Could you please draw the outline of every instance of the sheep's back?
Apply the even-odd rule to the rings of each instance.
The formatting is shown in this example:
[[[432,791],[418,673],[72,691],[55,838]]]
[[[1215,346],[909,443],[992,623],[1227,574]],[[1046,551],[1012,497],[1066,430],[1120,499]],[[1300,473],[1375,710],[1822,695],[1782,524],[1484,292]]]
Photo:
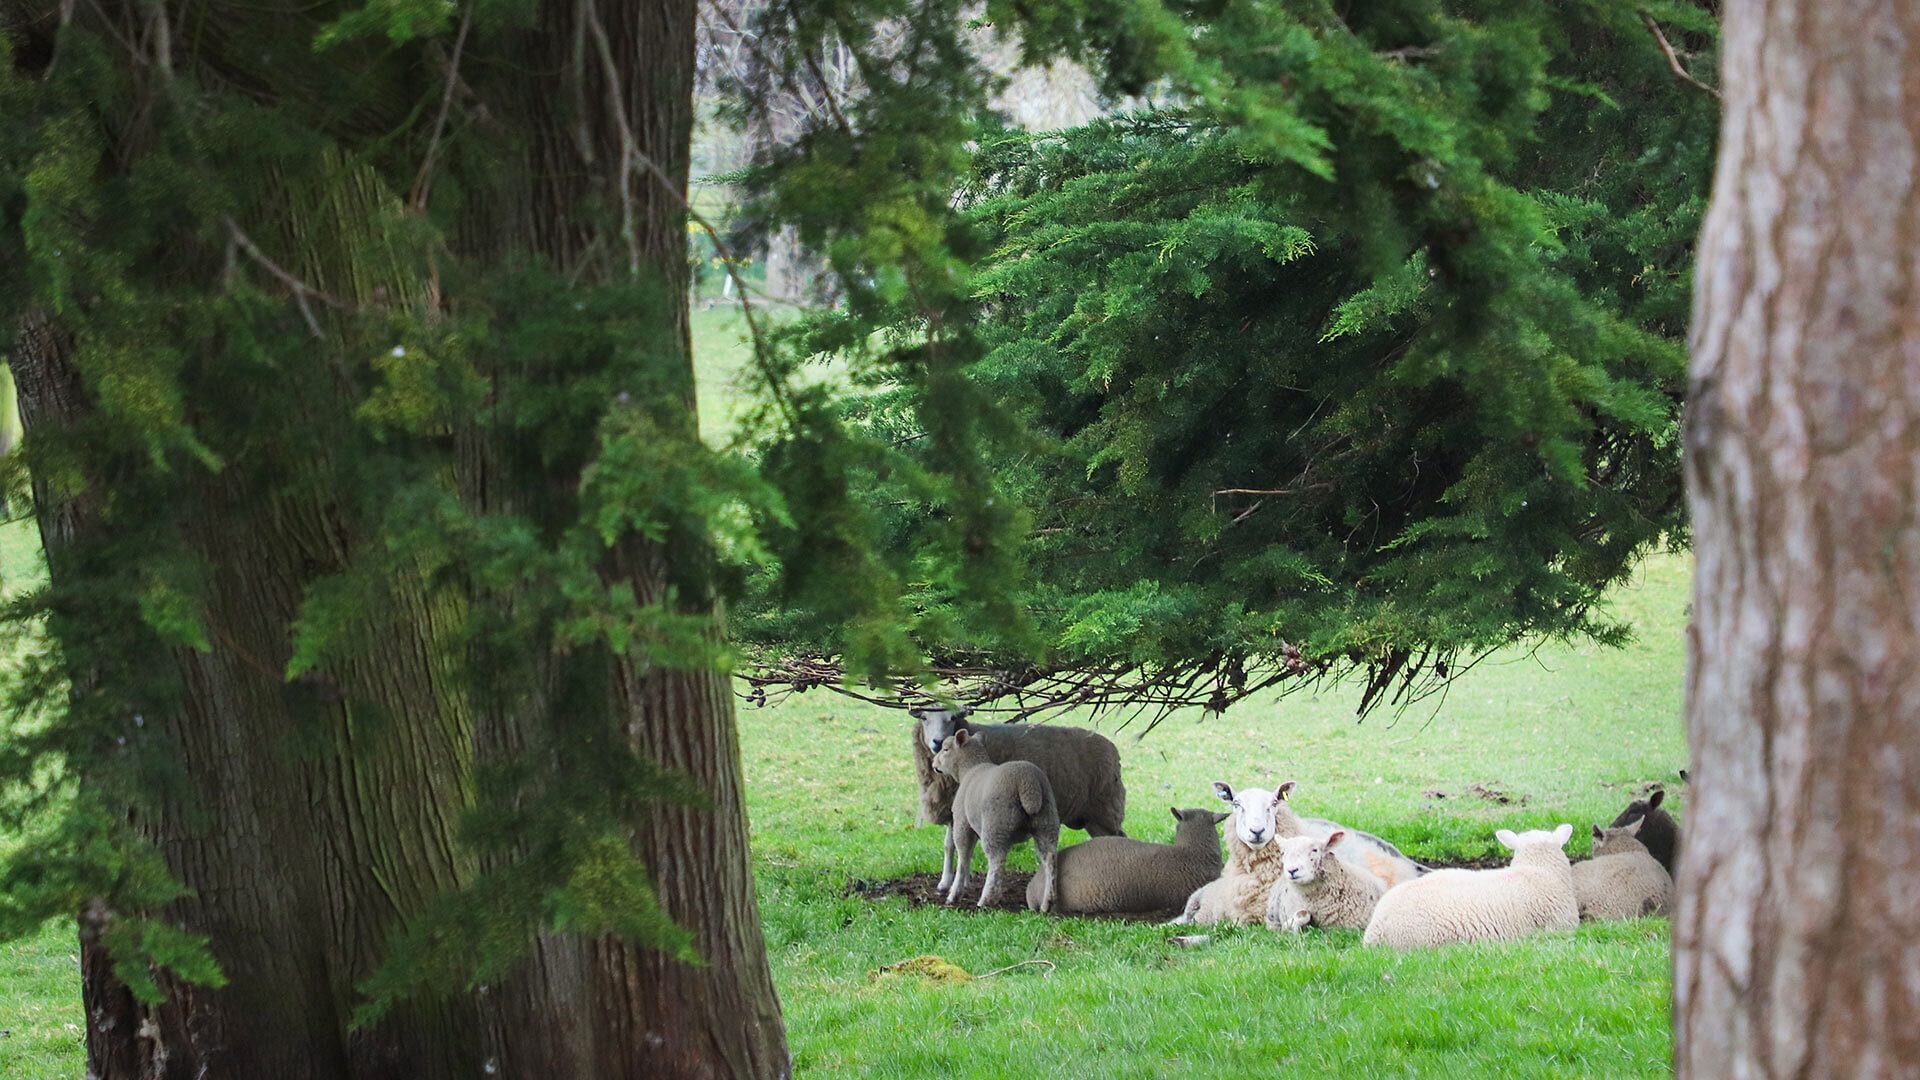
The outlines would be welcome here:
[[[1144,913],[1179,909],[1194,891],[1219,876],[1221,866],[1217,848],[1210,860],[1204,851],[1122,837],[1097,837],[1061,850],[1058,855],[1057,911],[1067,912],[1110,913]],[[1029,892],[1037,892],[1039,881],[1037,876]]]
[[[1364,942],[1404,948],[1459,942],[1514,938],[1542,929],[1576,927],[1579,919],[1570,875],[1539,867],[1511,867],[1494,870],[1441,869],[1389,889],[1379,900],[1365,934]]]

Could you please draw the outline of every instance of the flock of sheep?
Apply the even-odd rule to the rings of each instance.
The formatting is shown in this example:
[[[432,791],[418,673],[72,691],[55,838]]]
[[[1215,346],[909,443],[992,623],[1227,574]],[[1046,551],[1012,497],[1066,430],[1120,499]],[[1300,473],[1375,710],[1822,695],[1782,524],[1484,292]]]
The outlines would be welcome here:
[[[1593,857],[1574,865],[1564,849],[1573,827],[1494,835],[1513,855],[1509,866],[1498,869],[1431,869],[1414,862],[1383,838],[1293,811],[1291,780],[1272,789],[1213,785],[1229,812],[1173,808],[1177,836],[1171,845],[1128,839],[1122,829],[1126,799],[1117,750],[1109,739],[1089,730],[1055,725],[974,724],[963,710],[915,710],[914,747],[923,821],[947,826],[940,888],[948,904],[957,903],[970,884],[975,844],[984,846],[989,867],[978,904],[985,907],[999,900],[1007,851],[1031,838],[1040,864],[1027,890],[1028,908],[1065,914],[1144,914],[1180,910],[1174,924],[1237,923],[1296,933],[1310,926],[1364,930],[1364,944],[1405,948],[1519,937],[1538,930],[1575,928],[1579,922],[1667,913],[1679,840],[1677,824],[1661,806],[1663,791],[1631,803],[1609,827],[1594,826]],[[1092,838],[1063,850],[1057,845],[1061,826],[1086,830]],[[1224,865],[1216,827],[1228,820]]]

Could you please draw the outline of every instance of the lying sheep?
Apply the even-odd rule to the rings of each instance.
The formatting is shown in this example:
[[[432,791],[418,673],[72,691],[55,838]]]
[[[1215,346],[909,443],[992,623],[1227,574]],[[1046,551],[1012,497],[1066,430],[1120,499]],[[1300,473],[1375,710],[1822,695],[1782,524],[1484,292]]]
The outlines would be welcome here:
[[[1571,867],[1563,847],[1573,832],[1569,823],[1550,831],[1532,831],[1517,835],[1502,828],[1495,836],[1515,853],[1509,868],[1490,870],[1443,869],[1389,889],[1379,900],[1363,937],[1364,944],[1411,948],[1470,941],[1517,938],[1542,929],[1575,929],[1580,921]]]
[[[1592,859],[1573,865],[1574,888],[1580,917],[1583,921],[1626,919],[1668,913],[1673,886],[1671,877],[1638,838],[1648,820],[1640,817],[1625,826],[1602,829],[1597,823],[1593,828],[1594,842]]]
[[[1158,844],[1122,837],[1100,837],[1060,850],[1057,861],[1057,897],[1053,911],[1064,914],[1150,913],[1179,909],[1194,891],[1221,875],[1222,861],[1217,824],[1229,815],[1202,809],[1169,808],[1177,823],[1173,844]],[[1039,910],[1043,883],[1037,874],[1028,887],[1028,908]]]
[[[1611,822],[1611,827],[1618,828],[1637,820],[1646,822],[1638,835],[1638,840],[1671,876],[1677,872],[1677,860],[1679,856],[1680,835],[1677,823],[1661,806],[1665,792],[1657,789],[1645,800],[1634,800]]]
[[[1386,886],[1380,878],[1339,858],[1333,852],[1345,834],[1339,830],[1325,838],[1298,835],[1282,842],[1283,877],[1274,885],[1268,900],[1265,923],[1271,930],[1298,931],[1309,925],[1331,928],[1365,929]]]
[[[1047,777],[1038,765],[1027,761],[992,762],[984,743],[963,729],[947,739],[933,759],[934,768],[957,781],[946,845],[955,873],[945,903],[955,904],[970,881],[975,840],[984,841],[989,868],[978,903],[983,908],[997,901],[1006,854],[1016,843],[1032,838],[1039,858],[1038,878],[1045,878],[1037,910],[1050,911],[1055,903],[1059,814]]]
[[[912,710],[915,762],[920,792],[918,823],[950,824],[956,783],[933,768],[931,760],[946,739],[965,729],[982,742],[992,763],[1023,759],[1038,764],[1047,775],[1063,825],[1084,830],[1092,836],[1124,836],[1125,789],[1121,779],[1118,752],[1111,741],[1095,732],[1066,726],[976,724],[968,719],[968,710]],[[939,889],[949,888],[954,870],[949,848],[942,867]]]
[[[1273,886],[1284,873],[1280,853],[1273,840],[1305,835],[1326,839],[1337,833],[1344,834],[1333,844],[1337,855],[1389,882],[1413,879],[1423,869],[1384,840],[1324,819],[1299,817],[1287,802],[1296,782],[1288,781],[1276,789],[1244,788],[1237,792],[1225,782],[1214,783],[1217,796],[1234,807],[1228,834],[1229,859],[1219,879],[1194,892],[1181,915],[1169,924],[1229,922],[1257,925],[1265,920]]]

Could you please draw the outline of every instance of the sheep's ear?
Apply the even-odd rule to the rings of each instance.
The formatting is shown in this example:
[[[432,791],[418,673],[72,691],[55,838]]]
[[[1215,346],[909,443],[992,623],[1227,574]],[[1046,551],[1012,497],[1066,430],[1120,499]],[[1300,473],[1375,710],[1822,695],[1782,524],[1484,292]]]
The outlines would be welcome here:
[[[1564,846],[1572,835],[1573,827],[1570,823],[1562,823],[1554,830],[1553,835],[1559,845]]]
[[[1517,844],[1517,835],[1510,830],[1504,829],[1498,829],[1495,834],[1497,840],[1504,846],[1510,849],[1514,849]]]
[[[1232,803],[1234,800],[1234,792],[1230,785],[1221,781],[1214,781],[1213,786],[1214,790],[1221,801]]]
[[[1682,768],[1684,769],[1679,770],[1679,778],[1683,784],[1690,784],[1690,779],[1689,770]]]
[[[1603,840],[1604,836],[1603,827],[1596,823],[1592,827],[1592,836],[1595,841]]]
[[[955,747],[964,746],[970,741],[971,735],[970,731],[964,728],[960,728],[950,738]]]
[[[917,721],[921,721],[925,719],[925,710],[918,707],[910,707],[908,711],[910,717]]]
[[[1176,822],[1184,820],[1179,808],[1175,807],[1170,807],[1170,812],[1176,821]]]
[[[1664,789],[1657,789],[1650,796],[1647,804],[1649,810],[1659,807],[1664,799]]]
[[[1276,791],[1277,798],[1282,801],[1288,801],[1290,792],[1296,785],[1296,781],[1289,780],[1279,785]]]
[[[1219,812],[1211,814],[1214,825],[1219,825],[1232,815],[1227,812]]]
[[[1325,841],[1325,846],[1329,850],[1341,841],[1345,835],[1344,830],[1336,830],[1329,835]]]

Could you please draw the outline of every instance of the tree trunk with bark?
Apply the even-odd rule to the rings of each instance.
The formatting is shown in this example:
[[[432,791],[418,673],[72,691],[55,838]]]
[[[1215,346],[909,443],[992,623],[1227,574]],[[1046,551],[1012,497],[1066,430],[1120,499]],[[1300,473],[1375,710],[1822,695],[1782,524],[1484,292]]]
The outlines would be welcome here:
[[[1920,1059],[1920,547],[1920,39],[1920,10],[1882,0],[1780,0],[1729,4],[1724,19],[1724,117],[1712,206],[1700,241],[1686,454],[1697,558],[1687,704],[1692,779],[1674,935],[1676,1054],[1681,1077],[1867,1077],[1911,1075]]]
[[[201,611],[211,649],[174,649],[166,659],[183,689],[179,708],[144,719],[178,756],[188,786],[160,812],[136,822],[192,893],[164,912],[167,921],[208,937],[229,984],[216,990],[162,978],[166,1003],[142,1005],[116,977],[96,937],[110,913],[82,912],[83,985],[91,1075],[103,1080],[501,1077],[577,1078],[778,1077],[790,1067],[753,893],[733,702],[724,675],[607,663],[596,684],[616,728],[640,754],[692,778],[707,804],[653,811],[631,838],[668,914],[692,933],[703,964],[609,938],[545,935],[515,971],[492,986],[402,1006],[364,1030],[349,1026],[359,986],[379,963],[390,934],[481,868],[453,835],[482,764],[512,760],[558,720],[554,687],[534,687],[516,704],[475,699],[461,683],[456,626],[472,597],[424,580],[395,582],[391,609],[367,614],[368,659],[288,683],[292,628],[309,585],[346,567],[367,538],[335,502],[327,461],[231,452],[222,472],[202,474],[176,512],[186,547],[211,567]],[[582,281],[657,280],[669,301],[659,333],[681,371],[677,402],[689,439],[696,430],[685,282],[684,202],[692,120],[694,6],[690,0],[547,2],[532,29],[474,33],[457,83],[444,49],[410,65],[400,104],[462,94],[500,152],[443,158],[438,167],[460,174],[462,207],[448,242],[467,266],[513,266],[540,259]],[[27,429],[83,426],[97,407],[72,361],[74,342],[52,319],[30,319],[11,358]],[[705,536],[677,534],[666,544],[625,541],[600,570],[645,603],[673,592],[682,611],[717,619]],[[529,472],[524,450],[472,441],[450,481],[479,514],[512,513],[579,484],[578,474]],[[77,542],[112,537],[116,519],[91,495],[66,500],[36,476],[50,574],[56,583],[87,575]],[[391,280],[391,266],[288,263],[317,292],[362,306],[427,289],[425,282]],[[319,360],[285,388],[313,415],[350,427],[356,394]],[[340,229],[289,198],[280,221],[247,222],[292,243]],[[231,58],[190,55],[225,44],[211,34],[170,44],[169,71],[222,68]],[[407,196],[417,162],[384,162],[369,185],[387,201]],[[144,28],[145,8],[106,4],[96,17]],[[205,272],[204,253],[182,252],[182,275]]]

